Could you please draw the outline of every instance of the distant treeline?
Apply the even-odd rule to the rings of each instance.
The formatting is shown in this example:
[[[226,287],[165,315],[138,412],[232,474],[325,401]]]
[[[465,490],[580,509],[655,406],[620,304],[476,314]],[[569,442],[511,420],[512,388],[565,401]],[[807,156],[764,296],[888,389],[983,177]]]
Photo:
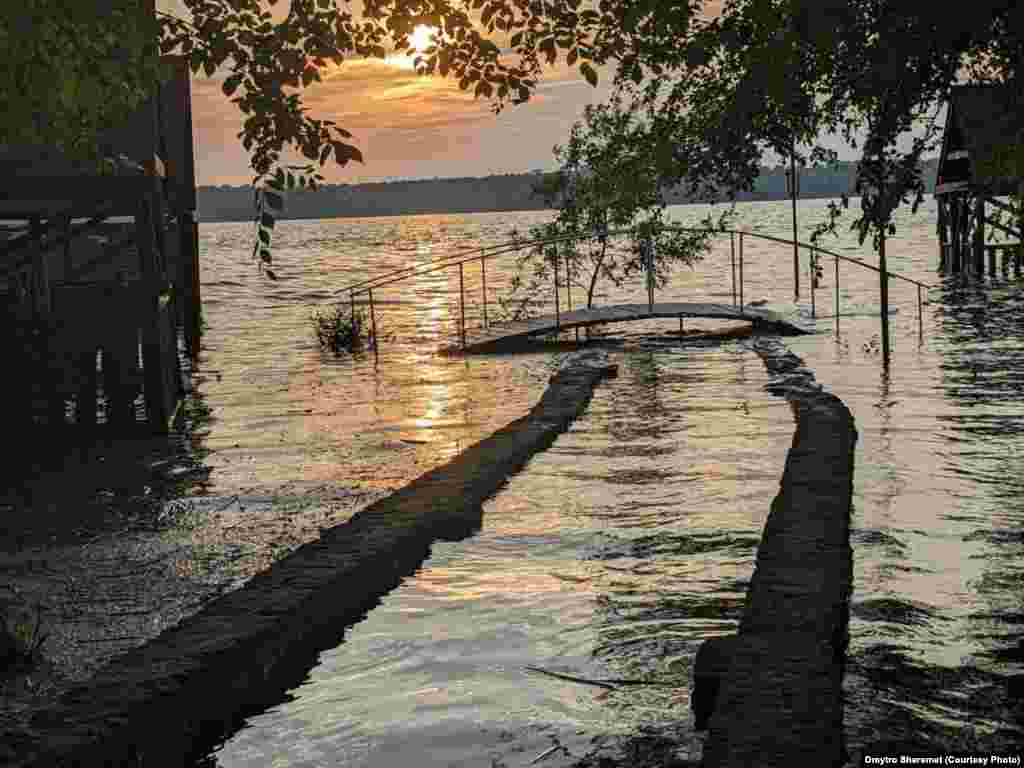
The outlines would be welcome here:
[[[326,185],[314,192],[304,190],[288,193],[282,219],[301,219],[530,210],[545,209],[544,201],[533,191],[542,173],[532,172],[475,178],[457,178],[371,183],[352,185]],[[202,221],[248,221],[254,218],[252,189],[241,186],[198,187],[199,216]],[[856,163],[844,162],[831,167],[803,168],[800,174],[800,198],[836,197],[852,190]],[[765,169],[755,183],[754,191],[737,196],[740,201],[763,201],[787,199],[784,168]],[[934,189],[937,159],[923,163],[928,193]],[[680,190],[669,196],[672,203],[690,203]]]

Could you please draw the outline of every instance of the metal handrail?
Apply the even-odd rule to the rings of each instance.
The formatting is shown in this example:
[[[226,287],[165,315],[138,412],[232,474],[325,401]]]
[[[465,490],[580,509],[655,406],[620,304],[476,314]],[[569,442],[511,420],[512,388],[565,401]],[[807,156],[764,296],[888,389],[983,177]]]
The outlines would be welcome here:
[[[566,235],[552,238],[544,238],[525,241],[510,241],[490,246],[485,246],[455,253],[428,264],[402,268],[343,287],[334,293],[341,294],[354,291],[363,292],[370,287],[381,287],[413,277],[447,268],[498,256],[535,245],[556,243],[581,239],[580,235]],[[740,234],[764,239],[787,245],[796,244],[801,247],[817,251],[880,273],[879,268],[855,258],[839,254],[819,246],[799,241],[793,241],[749,230],[693,228],[669,225],[663,228],[669,231],[707,232],[717,234]],[[888,276],[930,289],[937,287],[887,270]],[[607,236],[610,237],[633,233],[633,228],[608,230]],[[449,261],[460,256],[466,256],[460,261]]]
[[[393,284],[414,277],[458,266],[460,273],[460,336],[465,347],[465,309],[464,264],[479,261],[484,271],[487,259],[538,245],[550,245],[573,240],[590,239],[574,234],[528,240],[517,240],[461,251],[427,264],[401,268],[336,290],[335,295],[348,292],[353,314],[355,313],[355,293],[369,293],[371,315],[374,315],[372,289]],[[664,231],[687,232],[704,232],[714,234],[730,234],[732,246],[733,282],[733,301],[736,302],[735,235],[739,235],[739,304],[744,307],[743,277],[744,265],[743,242],[745,237],[751,236],[786,245],[794,245],[808,249],[817,254],[824,254],[834,258],[836,271],[836,330],[838,335],[838,269],[840,259],[882,274],[882,270],[859,259],[837,253],[813,244],[781,238],[753,231],[724,228],[700,228],[666,225]],[[935,286],[886,270],[885,275],[916,285],[918,296],[919,333],[923,335],[922,288],[931,289]],[[633,227],[605,231],[603,237],[615,237],[634,233]],[[556,261],[555,275],[556,328],[558,324],[558,278]],[[484,292],[484,310],[486,326],[486,286]],[[812,317],[814,312],[813,277],[812,278]],[[375,316],[373,318],[374,336],[376,341]]]
[[[747,230],[721,230],[734,233],[757,237],[787,245],[796,244],[804,248],[817,251],[861,266],[876,272],[882,272],[879,268],[855,258],[842,255],[813,244],[789,240]],[[887,275],[926,288],[935,288],[935,286],[912,279],[898,273],[894,273],[887,270]],[[720,230],[702,230],[697,228],[665,227],[677,231],[712,231],[716,232]]]
[[[363,292],[371,287],[381,287],[413,277],[466,263],[475,262],[483,258],[489,258],[535,245],[544,244],[551,244],[582,238],[578,235],[567,235],[554,238],[544,238],[520,241],[510,241],[489,246],[483,246],[442,257],[436,261],[421,265],[405,267],[337,289],[334,294],[342,294],[348,292]],[[630,233],[630,229],[609,231],[608,236]],[[449,261],[468,253],[476,254],[457,261]]]

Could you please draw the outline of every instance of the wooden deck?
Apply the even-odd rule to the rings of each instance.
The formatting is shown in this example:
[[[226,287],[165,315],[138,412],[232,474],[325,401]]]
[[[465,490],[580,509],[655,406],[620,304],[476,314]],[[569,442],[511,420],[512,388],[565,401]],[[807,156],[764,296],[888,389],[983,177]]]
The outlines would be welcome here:
[[[741,309],[730,304],[708,303],[654,303],[653,308],[646,304],[626,304],[575,310],[559,314],[557,325],[554,314],[522,321],[494,324],[484,329],[466,329],[465,347],[459,341],[447,348],[447,352],[476,351],[508,340],[599,324],[652,319],[700,318],[745,321],[760,325],[771,325],[779,332],[787,335],[808,334],[814,332],[768,309],[746,306]]]

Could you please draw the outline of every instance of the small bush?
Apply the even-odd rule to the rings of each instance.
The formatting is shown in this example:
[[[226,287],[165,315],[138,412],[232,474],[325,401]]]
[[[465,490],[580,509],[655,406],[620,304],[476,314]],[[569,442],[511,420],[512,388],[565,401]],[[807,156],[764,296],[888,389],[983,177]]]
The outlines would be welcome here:
[[[311,318],[315,333],[321,348],[331,350],[337,355],[346,352],[352,353],[362,349],[366,343],[372,344],[373,340],[367,328],[364,315],[360,310],[352,314],[342,303],[324,312],[316,310]]]

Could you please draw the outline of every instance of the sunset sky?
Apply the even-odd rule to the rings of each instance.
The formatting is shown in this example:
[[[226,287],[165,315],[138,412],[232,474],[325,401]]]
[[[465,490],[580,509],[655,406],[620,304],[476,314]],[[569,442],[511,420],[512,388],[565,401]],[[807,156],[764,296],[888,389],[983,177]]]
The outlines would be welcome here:
[[[398,55],[387,60],[354,58],[324,73],[324,81],[304,90],[304,100],[314,117],[333,120],[353,134],[353,143],[361,149],[366,164],[352,163],[342,169],[332,162],[322,171],[328,183],[353,183],[404,178],[479,176],[554,168],[553,147],[566,141],[572,124],[581,117],[585,106],[608,98],[611,67],[600,69],[601,81],[594,89],[578,73],[562,64],[548,70],[528,104],[509,107],[495,116],[488,101],[475,99],[471,92],[460,91],[456,79],[416,76],[407,58]],[[193,78],[193,119],[198,185],[244,185],[252,182],[248,156],[237,137],[243,116],[220,90],[225,72],[208,79],[201,73]],[[186,16],[179,0],[158,0],[158,9]],[[284,0],[270,9],[282,19],[289,4]],[[836,144],[843,159],[854,159],[856,154]],[[717,10],[718,2],[707,3],[708,10]]]

